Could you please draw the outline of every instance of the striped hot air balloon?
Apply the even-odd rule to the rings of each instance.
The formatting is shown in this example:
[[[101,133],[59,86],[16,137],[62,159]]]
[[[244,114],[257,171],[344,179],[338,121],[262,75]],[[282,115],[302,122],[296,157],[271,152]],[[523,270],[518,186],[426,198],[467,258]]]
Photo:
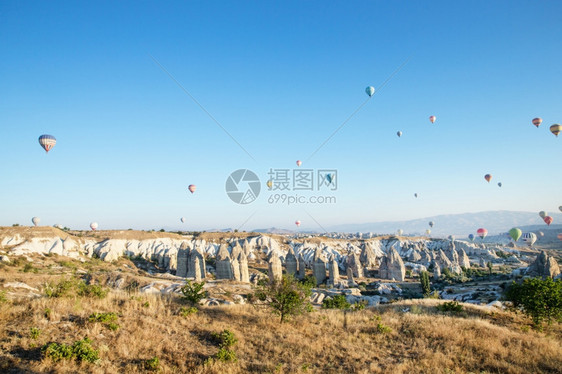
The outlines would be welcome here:
[[[94,231],[96,231],[98,227],[98,223],[97,222],[94,222],[90,223],[90,228]]]
[[[552,124],[554,125],[550,126],[550,130],[557,138],[558,134],[562,131],[562,125],[558,124]]]
[[[369,97],[372,97],[373,96],[375,92],[375,88],[373,86],[369,86],[367,87],[366,87],[365,91]]]
[[[40,218],[38,217],[33,217],[32,220],[32,222],[34,226],[38,226],[39,222],[40,222]]]
[[[47,153],[54,147],[56,143],[56,139],[54,136],[45,134],[41,135],[38,139],[39,143],[44,149]]]
[[[478,236],[482,239],[483,239],[487,236],[488,232],[488,230],[484,228],[479,228],[477,231]]]
[[[196,190],[196,185],[192,184],[188,186],[188,190],[192,193],[194,193]]]
[[[524,233],[521,238],[523,242],[524,242],[530,246],[531,246],[536,242],[537,238],[536,234],[532,233]]]
[[[544,221],[549,227],[550,225],[553,221],[553,218],[551,216],[547,216],[545,218],[544,216]]]
[[[491,181],[492,177],[492,175],[490,174],[486,174],[484,177],[487,182],[489,183]]]
[[[436,120],[436,116],[433,115],[429,117],[430,122],[433,124]]]
[[[534,125],[538,128],[542,122],[542,119],[539,117],[532,119],[533,126]]]
[[[301,224],[301,221],[300,220],[296,220],[298,221],[295,221],[295,224],[298,228]]]

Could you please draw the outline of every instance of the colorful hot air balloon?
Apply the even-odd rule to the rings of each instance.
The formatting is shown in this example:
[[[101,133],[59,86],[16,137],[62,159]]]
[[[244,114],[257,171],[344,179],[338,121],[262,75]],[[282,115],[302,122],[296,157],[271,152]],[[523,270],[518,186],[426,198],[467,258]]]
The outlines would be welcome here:
[[[490,174],[486,174],[484,177],[487,182],[489,183],[492,178],[492,175]]]
[[[434,226],[434,222],[432,221],[430,221],[429,224],[430,227],[433,227]]]
[[[487,236],[488,232],[488,230],[484,228],[479,228],[477,231],[478,236],[482,239],[483,239]]]
[[[510,236],[515,242],[518,241],[522,234],[522,231],[518,228],[513,228],[509,230],[509,234]]]
[[[549,227],[550,225],[553,221],[553,218],[551,216],[547,216],[545,218],[544,216],[544,221]]]
[[[544,218],[548,215],[547,212],[543,211],[541,211],[540,210],[539,215],[544,221]]]
[[[524,233],[522,236],[522,241],[526,243],[530,246],[531,246],[536,242],[537,238],[536,234],[532,233]]]
[[[430,122],[433,124],[436,120],[436,116],[433,115],[429,117]]]
[[[90,228],[94,231],[96,231],[98,227],[98,223],[97,222],[93,222],[90,224]]]
[[[185,223],[186,220],[185,217],[181,217],[180,220],[182,223]]]
[[[400,237],[403,233],[403,230],[402,229],[398,229],[397,232]]]
[[[468,238],[472,243],[474,240],[475,236],[473,234],[469,234],[468,237]]]
[[[302,161],[301,160],[297,160],[296,163],[299,168],[302,164]]]
[[[430,235],[431,234],[431,230],[429,229],[426,230],[426,235]]]
[[[38,139],[39,143],[44,149],[47,153],[54,147],[56,143],[56,139],[54,136],[45,134],[41,135]]]
[[[401,131],[398,131],[397,134],[398,137],[401,137],[402,133]]]
[[[196,190],[196,185],[192,184],[188,186],[188,190],[192,193],[194,193]]]
[[[533,126],[534,125],[538,128],[542,122],[542,119],[539,117],[532,119]]]
[[[562,131],[562,125],[558,124],[552,124],[554,125],[550,126],[550,130],[557,138],[558,134]]]
[[[499,187],[502,187],[502,183],[500,181],[498,184]]]
[[[31,220],[34,226],[38,226],[39,222],[40,222],[40,218],[38,217],[33,217],[32,220]]]
[[[559,233],[557,236],[558,239],[562,241],[562,233]]]
[[[295,221],[295,224],[298,228],[301,224],[301,221],[300,220],[296,220],[298,221]]]
[[[369,97],[372,97],[373,96],[375,92],[375,88],[371,86],[367,86],[369,87],[366,87],[365,91]]]

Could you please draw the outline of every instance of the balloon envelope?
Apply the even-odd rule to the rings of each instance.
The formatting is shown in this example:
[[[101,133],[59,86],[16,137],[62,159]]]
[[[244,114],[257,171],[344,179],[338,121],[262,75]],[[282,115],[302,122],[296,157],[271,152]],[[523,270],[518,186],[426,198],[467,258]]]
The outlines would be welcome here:
[[[475,236],[473,234],[469,234],[468,237],[468,238],[470,241],[474,241]]]
[[[562,206],[559,206],[559,209],[562,213]]]
[[[33,217],[32,220],[32,224],[33,222],[34,226],[38,226],[39,222],[40,222],[40,218],[38,217]]]
[[[54,147],[56,143],[56,139],[54,136],[45,134],[41,135],[38,139],[39,143],[47,153]]]
[[[414,195],[417,199],[418,195],[416,192]]]
[[[449,235],[448,238],[450,241],[454,241],[455,240],[455,236],[453,235]]]
[[[562,233],[561,233],[557,235],[557,238],[562,241]]]
[[[429,117],[430,122],[433,123],[436,121],[436,116],[433,115]]]
[[[533,125],[534,125],[538,128],[542,122],[542,119],[538,117],[532,120]]]
[[[431,234],[431,230],[429,229],[427,229],[426,232],[427,235],[430,235]]]
[[[401,131],[398,131],[397,134],[398,137],[401,137],[402,133]]]
[[[185,217],[181,217],[180,220],[182,223],[185,223],[185,219],[186,221]]]
[[[191,185],[188,186],[188,190],[192,193],[194,193],[196,190],[196,185],[191,184]]]
[[[402,229],[398,229],[400,230],[397,230],[398,235],[401,236],[403,234],[403,230]]]
[[[540,217],[544,219],[548,214],[544,211],[540,211],[539,214]]]
[[[297,166],[301,167],[300,166],[302,165],[302,161],[301,160],[297,160],[296,162]]]
[[[433,227],[434,226],[434,222],[432,221],[430,221],[429,224],[430,227]]]
[[[490,174],[486,174],[484,177],[487,182],[490,182],[491,178],[492,180],[492,175]]]
[[[544,233],[541,231],[540,232],[539,230],[538,235],[542,237],[544,236]]]
[[[502,183],[500,181],[498,184],[499,187],[502,187]]]
[[[549,227],[550,225],[553,221],[553,218],[551,216],[547,216],[545,218],[544,216],[544,221]]]
[[[552,124],[554,125],[550,126],[550,130],[557,138],[558,134],[562,131],[562,125],[558,124]]]
[[[372,97],[373,96],[375,92],[375,88],[371,86],[367,86],[369,87],[366,87],[365,91],[369,97]]]
[[[296,220],[298,221],[295,221],[295,224],[297,227],[301,225],[301,221],[300,220]]]
[[[483,239],[487,236],[488,232],[488,230],[484,228],[479,228],[477,231],[478,236],[482,239]]]
[[[536,242],[537,238],[536,234],[532,233],[524,233],[522,236],[522,241],[526,243],[530,246],[531,246]]]
[[[98,224],[97,222],[93,222],[90,224],[90,228],[94,231],[98,228]]]
[[[518,241],[522,234],[522,231],[518,228],[512,228],[509,232],[510,237],[515,241]]]

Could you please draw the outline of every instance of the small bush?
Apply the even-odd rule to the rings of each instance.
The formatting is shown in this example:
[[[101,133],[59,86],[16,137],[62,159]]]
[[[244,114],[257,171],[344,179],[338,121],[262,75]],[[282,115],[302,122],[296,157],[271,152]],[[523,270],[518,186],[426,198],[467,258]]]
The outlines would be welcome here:
[[[75,287],[76,281],[72,279],[62,279],[57,283],[49,282],[45,285],[44,292],[47,297],[52,298],[57,298],[67,296],[69,295],[71,290]]]
[[[28,263],[24,266],[23,271],[23,272],[27,273],[30,272],[37,273],[38,271],[38,269],[34,268],[32,264],[30,263]]]
[[[91,346],[92,341],[86,337],[84,339],[76,341],[71,345],[61,344],[55,342],[49,343],[43,346],[42,350],[44,357],[48,358],[56,362],[65,359],[75,359],[79,361],[84,361],[93,363],[99,360],[99,352]]]
[[[186,308],[187,307],[182,307],[179,312],[179,315],[183,317],[187,317],[198,312],[198,310],[196,307],[192,307]]]
[[[91,284],[89,285],[82,281],[78,284],[78,288],[77,295],[85,297],[95,297],[101,299],[105,298],[108,294],[109,290],[105,288],[100,285]]]
[[[35,340],[36,339],[40,336],[41,332],[41,330],[39,328],[35,327],[31,327],[30,330],[30,338]]]
[[[215,357],[218,361],[227,362],[235,362],[237,361],[237,357],[235,352],[231,350],[224,348],[220,348]]]
[[[46,308],[44,311],[44,317],[48,319],[49,319],[52,313],[52,310],[50,308]]]
[[[437,310],[444,312],[449,312],[458,313],[462,311],[463,310],[463,306],[459,303],[456,301],[449,301],[451,302],[446,302],[437,306]]]
[[[118,324],[114,323],[108,323],[107,326],[110,330],[114,331],[118,330],[120,326]]]
[[[304,278],[305,279],[300,280],[300,283],[307,288],[312,288],[316,287],[316,279],[313,275],[309,275]]]
[[[376,329],[377,333],[382,334],[386,334],[391,332],[392,331],[390,327],[387,326],[380,322],[379,322],[376,327]]]
[[[144,361],[144,368],[147,370],[154,371],[158,370],[160,362],[159,363],[159,359],[156,355],[152,358]]]
[[[190,280],[186,280],[186,285],[180,289],[183,295],[182,297],[188,302],[192,305],[196,305],[203,299],[207,297],[208,293],[202,289],[204,288],[205,282],[193,282]]]
[[[106,323],[113,322],[117,320],[118,316],[116,313],[112,312],[106,312],[102,313],[95,313],[91,314],[88,318],[89,322],[97,322]]]
[[[323,299],[322,308],[327,309],[348,309],[352,306],[351,305],[346,299],[344,295],[335,295],[335,296],[328,298]]]
[[[0,292],[0,304],[3,304],[8,302],[8,300],[6,296],[6,292],[3,290],[1,291]]]
[[[229,348],[233,346],[238,341],[237,339],[232,332],[227,329],[226,329],[219,333],[212,333],[213,338],[217,341],[220,348]]]
[[[364,310],[367,304],[367,301],[364,300],[359,302],[354,303],[351,307],[351,310],[356,311]]]

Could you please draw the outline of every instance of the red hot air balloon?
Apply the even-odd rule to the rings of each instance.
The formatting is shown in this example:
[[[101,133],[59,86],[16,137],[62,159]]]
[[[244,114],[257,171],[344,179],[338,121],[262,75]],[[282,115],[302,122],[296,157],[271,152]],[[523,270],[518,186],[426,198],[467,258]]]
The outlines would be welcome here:
[[[553,218],[551,216],[547,216],[545,218],[544,216],[544,221],[549,227],[550,225],[553,221]]]
[[[191,184],[191,185],[188,186],[188,190],[192,193],[194,193],[196,190],[196,185]]]
[[[433,115],[429,117],[430,122],[433,124],[436,120],[436,116]]]
[[[477,231],[478,236],[482,239],[483,239],[487,236],[488,232],[488,230],[484,228],[479,228]]]
[[[297,160],[296,163],[299,168],[302,164],[302,161],[301,160]]]
[[[492,177],[492,175],[490,174],[486,174],[484,177],[487,182],[489,183],[491,181]]]
[[[562,241],[562,233],[561,233],[557,235],[557,238]]]
[[[301,221],[300,220],[296,220],[298,221],[295,221],[295,224],[298,228],[301,224]]]
[[[532,119],[533,126],[534,125],[538,128],[542,122],[542,119],[539,117]]]

